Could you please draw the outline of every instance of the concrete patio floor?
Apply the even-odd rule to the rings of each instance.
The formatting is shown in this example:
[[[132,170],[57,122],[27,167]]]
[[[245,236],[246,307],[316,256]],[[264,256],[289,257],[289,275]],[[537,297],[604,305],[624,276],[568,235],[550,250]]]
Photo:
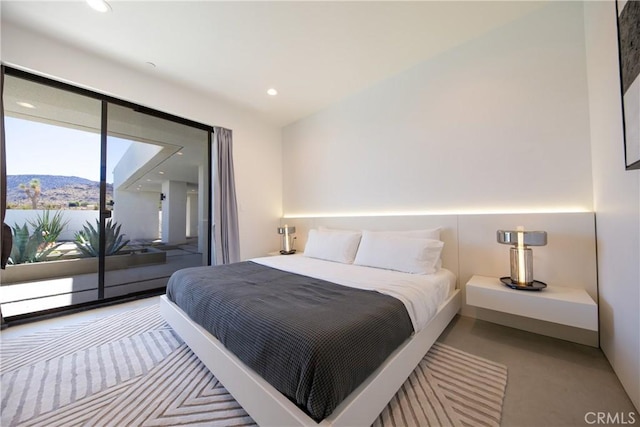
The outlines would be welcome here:
[[[98,277],[96,273],[71,276],[6,285],[0,283],[0,301],[3,317],[8,318],[14,316],[94,301],[98,300]],[[166,252],[166,263],[138,266],[120,270],[106,271],[105,276],[105,299],[164,287],[172,273],[183,268],[199,266],[203,265],[203,255],[197,251],[197,245],[190,241],[186,245],[153,246]]]

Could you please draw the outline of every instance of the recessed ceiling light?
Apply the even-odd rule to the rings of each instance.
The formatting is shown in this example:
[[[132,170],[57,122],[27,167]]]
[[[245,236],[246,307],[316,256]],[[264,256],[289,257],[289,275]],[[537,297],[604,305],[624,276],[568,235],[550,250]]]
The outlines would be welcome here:
[[[147,182],[151,182],[151,179],[146,179]]]
[[[183,154],[183,152],[177,152],[176,154],[180,156],[184,155]]]
[[[277,90],[273,88],[271,88],[267,90],[267,94],[271,96],[274,96],[278,94]]]
[[[34,105],[26,102],[20,101],[21,102],[17,102],[17,105],[27,108],[33,109],[37,108]]]
[[[108,12],[112,10],[110,5],[104,0],[86,0],[87,4],[93,9],[99,12],[104,13]]]
[[[162,171],[157,172],[162,175],[165,173]]]

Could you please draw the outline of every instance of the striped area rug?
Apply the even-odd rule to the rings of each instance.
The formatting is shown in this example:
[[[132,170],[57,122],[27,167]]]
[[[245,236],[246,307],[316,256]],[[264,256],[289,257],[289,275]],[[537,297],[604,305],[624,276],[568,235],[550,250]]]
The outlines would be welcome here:
[[[159,314],[158,306],[154,305],[96,320],[2,342],[0,348],[1,426],[160,426],[193,425],[220,426],[244,426],[255,425],[251,418],[163,320]],[[377,419],[373,426],[499,426],[507,378],[506,367],[441,344],[436,343]]]

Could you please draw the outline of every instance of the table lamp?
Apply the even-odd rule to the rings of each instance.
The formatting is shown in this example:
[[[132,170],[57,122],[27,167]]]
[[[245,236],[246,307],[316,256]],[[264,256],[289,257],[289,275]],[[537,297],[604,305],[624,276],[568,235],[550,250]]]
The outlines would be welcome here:
[[[282,235],[282,246],[279,254],[288,255],[293,254],[297,251],[293,247],[293,240],[294,238],[290,236],[295,233],[296,230],[294,226],[289,226],[286,224],[282,227],[277,227],[278,234]]]
[[[547,244],[547,233],[543,231],[525,231],[523,226],[518,226],[516,231],[497,230],[497,242],[503,244],[510,244],[514,246],[510,249],[510,268],[511,272],[510,277],[502,277],[500,280],[506,285],[514,289],[525,290],[540,290],[546,287],[545,283],[533,279],[533,258],[532,251],[528,246],[543,246]]]

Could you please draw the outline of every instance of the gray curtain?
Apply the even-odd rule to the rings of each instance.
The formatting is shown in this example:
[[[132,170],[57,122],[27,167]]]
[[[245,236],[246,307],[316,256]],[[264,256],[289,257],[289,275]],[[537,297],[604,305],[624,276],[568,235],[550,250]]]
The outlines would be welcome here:
[[[11,251],[12,245],[12,235],[11,228],[4,222],[6,210],[6,186],[7,182],[6,171],[6,157],[5,138],[3,96],[4,80],[4,66],[0,66],[0,99],[0,127],[0,212],[1,216],[0,243],[0,267],[4,270]],[[3,330],[5,325],[0,307],[0,326]]]
[[[232,149],[232,131],[224,128],[214,127],[212,143],[214,156],[213,168],[214,172],[213,195],[214,225],[213,232],[215,260],[215,265],[226,264],[240,261],[238,214],[235,185]]]

